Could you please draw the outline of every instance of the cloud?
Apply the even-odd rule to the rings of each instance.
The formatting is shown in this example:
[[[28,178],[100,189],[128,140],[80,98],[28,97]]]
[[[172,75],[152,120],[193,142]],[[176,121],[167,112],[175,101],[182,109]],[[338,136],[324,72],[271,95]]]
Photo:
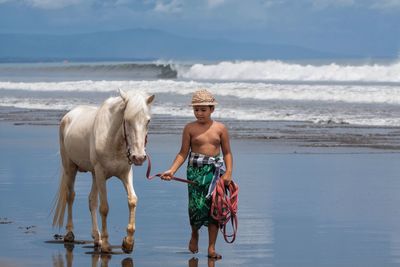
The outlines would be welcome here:
[[[355,4],[355,0],[311,0],[311,2],[312,6],[316,8],[323,9],[331,7],[347,7],[352,6]]]
[[[84,0],[0,0],[0,4],[11,3],[17,4],[21,4],[21,3],[28,6],[39,9],[50,9],[48,10],[55,9],[61,9],[65,7],[71,6],[78,5],[85,2]]]
[[[374,1],[373,1],[370,7],[374,9],[389,10],[393,9],[397,9],[400,8],[400,0],[376,0]]]
[[[222,5],[225,1],[226,0],[207,0],[207,3],[210,8],[212,8]]]
[[[108,7],[125,6],[129,6],[130,4],[134,4],[134,6],[141,6],[146,4],[147,0],[140,1],[124,0],[0,0],[0,4],[7,3],[7,2],[17,4],[21,4],[37,9],[52,10],[61,9],[72,6],[84,6],[103,7],[107,8]]]
[[[172,0],[165,3],[164,1],[158,0],[155,5],[155,6],[154,10],[158,12],[167,13],[177,13],[181,12],[182,8],[182,2],[179,0]]]
[[[263,6],[267,8],[275,7],[276,6],[283,5],[285,4],[285,0],[266,0],[263,2]]]
[[[320,9],[324,9],[332,7],[353,7],[369,9],[374,9],[385,10],[389,11],[394,9],[396,10],[400,8],[400,0],[310,0],[313,7]]]
[[[81,3],[81,0],[25,0],[24,2],[33,7],[39,8],[42,9],[58,9],[65,8],[65,7],[77,5]]]

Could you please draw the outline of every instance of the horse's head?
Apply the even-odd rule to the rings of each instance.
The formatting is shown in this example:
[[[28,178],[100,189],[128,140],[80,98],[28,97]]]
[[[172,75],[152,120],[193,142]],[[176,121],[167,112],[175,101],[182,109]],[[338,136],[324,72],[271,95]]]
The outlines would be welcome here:
[[[140,92],[126,92],[122,90],[119,90],[120,95],[125,104],[123,126],[124,136],[127,148],[127,154],[129,162],[141,166],[146,159],[146,153],[145,148],[147,139],[148,127],[151,118],[150,109],[150,105],[153,101],[155,96],[153,95],[150,96]]]

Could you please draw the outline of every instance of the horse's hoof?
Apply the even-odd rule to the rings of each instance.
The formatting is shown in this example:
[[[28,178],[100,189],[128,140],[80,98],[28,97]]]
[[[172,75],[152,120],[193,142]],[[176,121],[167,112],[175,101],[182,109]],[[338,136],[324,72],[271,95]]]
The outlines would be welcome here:
[[[101,242],[97,241],[94,241],[94,248],[97,249],[101,248]]]
[[[101,248],[101,252],[103,253],[107,253],[105,254],[110,253],[112,252],[112,250],[110,246],[102,246]]]
[[[64,242],[74,242],[75,238],[75,237],[72,231],[69,231],[64,237]]]
[[[127,239],[126,236],[123,240],[122,247],[123,252],[128,254],[132,253],[134,245],[134,241],[133,239],[131,244],[130,245],[127,241]]]

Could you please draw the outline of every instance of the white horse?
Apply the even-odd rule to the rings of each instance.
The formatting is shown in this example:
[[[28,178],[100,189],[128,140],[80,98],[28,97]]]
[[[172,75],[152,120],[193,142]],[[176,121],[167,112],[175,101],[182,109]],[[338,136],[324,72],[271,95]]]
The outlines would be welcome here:
[[[92,219],[92,235],[96,247],[100,247],[102,252],[110,252],[111,248],[108,239],[107,224],[108,204],[107,199],[106,180],[114,175],[121,180],[127,192],[129,211],[129,222],[127,228],[127,236],[123,239],[122,248],[125,253],[131,253],[134,245],[135,219],[135,212],[137,200],[132,181],[133,177],[131,164],[142,165],[146,158],[145,146],[150,118],[150,105],[154,99],[154,95],[149,96],[139,92],[126,92],[119,90],[120,96],[107,99],[99,108],[87,106],[80,106],[67,113],[61,120],[59,134],[62,165],[62,172],[53,221],[53,225],[63,226],[65,209],[68,203],[67,233],[64,238],[65,243],[74,241],[72,213],[72,207],[75,195],[74,188],[75,177],[78,172],[92,172],[92,185],[89,197],[89,207]],[[100,205],[99,210],[102,222],[102,230],[100,235],[98,227],[96,211],[99,197]]]

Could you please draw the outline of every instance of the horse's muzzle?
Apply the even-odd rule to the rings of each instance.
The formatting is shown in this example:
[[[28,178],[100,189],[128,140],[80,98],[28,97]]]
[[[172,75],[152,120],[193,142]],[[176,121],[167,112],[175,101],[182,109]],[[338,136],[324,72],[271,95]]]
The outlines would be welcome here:
[[[146,161],[147,157],[146,155],[133,155],[130,160],[131,160],[132,163],[137,166],[140,166]]]

